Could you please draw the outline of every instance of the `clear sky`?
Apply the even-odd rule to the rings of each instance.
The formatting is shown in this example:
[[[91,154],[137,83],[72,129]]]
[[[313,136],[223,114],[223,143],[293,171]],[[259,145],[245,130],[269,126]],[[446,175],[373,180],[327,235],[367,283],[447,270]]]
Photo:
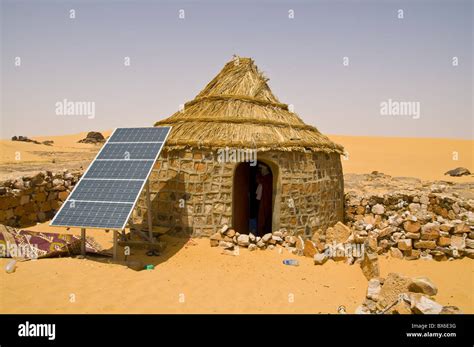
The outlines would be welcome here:
[[[179,105],[191,100],[220,70],[233,54],[251,57],[270,79],[269,85],[281,102],[291,104],[304,121],[329,134],[419,137],[473,138],[473,1],[220,1],[8,1],[2,0],[2,28],[2,94],[1,137],[65,134],[127,126],[148,126],[178,110]],[[95,117],[56,114],[56,102],[64,100],[95,102]],[[420,108],[419,118],[408,115],[381,115],[380,104],[389,101],[417,102]],[[124,57],[130,57],[130,66],[124,66]],[[349,66],[343,66],[343,57],[349,57]],[[180,9],[184,9],[185,19],[179,19]],[[15,66],[16,57],[21,57],[21,66]],[[75,19],[69,19],[71,9],[75,10]],[[453,66],[453,56],[458,58],[458,66]],[[294,19],[289,18],[289,10],[294,10]],[[400,8],[404,18],[398,18]]]

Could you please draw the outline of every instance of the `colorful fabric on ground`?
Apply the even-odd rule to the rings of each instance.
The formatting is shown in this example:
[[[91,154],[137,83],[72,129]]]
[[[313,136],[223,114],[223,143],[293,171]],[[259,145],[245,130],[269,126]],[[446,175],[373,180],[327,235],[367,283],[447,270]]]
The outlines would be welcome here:
[[[80,236],[69,234],[64,234],[48,233],[16,229],[11,227],[0,225],[0,257],[6,257],[28,259],[69,256],[74,255],[81,254],[81,240]],[[86,253],[91,253],[96,254],[101,253],[102,249],[98,243],[92,237],[86,237]]]

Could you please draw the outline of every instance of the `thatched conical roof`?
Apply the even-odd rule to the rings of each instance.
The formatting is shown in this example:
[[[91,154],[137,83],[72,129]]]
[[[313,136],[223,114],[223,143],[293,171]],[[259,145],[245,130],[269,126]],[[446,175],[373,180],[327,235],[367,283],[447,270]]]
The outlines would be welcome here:
[[[288,105],[280,102],[272,93],[267,83],[268,79],[259,71],[251,58],[236,57],[227,63],[221,71],[193,100],[186,103],[183,110],[177,112],[168,118],[157,122],[155,126],[169,125],[173,127],[167,141],[167,149],[190,148],[205,148],[216,149],[225,147],[244,148],[255,148],[261,151],[276,150],[289,151],[294,150],[301,151],[305,150],[343,153],[343,148],[322,134],[314,127],[306,124],[294,113],[289,111]]]

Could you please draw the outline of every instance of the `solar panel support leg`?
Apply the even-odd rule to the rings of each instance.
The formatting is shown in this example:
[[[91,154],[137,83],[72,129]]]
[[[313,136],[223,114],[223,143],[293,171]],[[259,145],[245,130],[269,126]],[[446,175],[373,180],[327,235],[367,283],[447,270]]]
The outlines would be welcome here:
[[[85,257],[86,253],[86,230],[85,228],[81,228],[81,255]]]
[[[146,192],[147,208],[148,226],[149,236],[150,242],[154,242],[153,236],[152,223],[151,204],[150,191],[150,187],[149,180],[147,180],[146,185]]]
[[[118,242],[118,232],[119,231],[115,230],[113,232],[113,260],[117,260],[118,250],[118,246],[117,248]]]

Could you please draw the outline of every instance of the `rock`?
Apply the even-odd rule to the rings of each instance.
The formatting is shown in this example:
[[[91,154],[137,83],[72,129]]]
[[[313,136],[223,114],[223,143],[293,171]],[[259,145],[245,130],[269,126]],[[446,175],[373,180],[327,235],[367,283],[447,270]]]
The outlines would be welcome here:
[[[400,250],[400,249],[393,247],[390,248],[390,253],[393,258],[402,259],[403,259],[403,254]]]
[[[415,233],[419,231],[421,227],[421,226],[420,222],[406,221],[403,224],[404,230],[408,232]]]
[[[100,132],[96,132],[92,131],[87,134],[86,138],[83,139],[77,142],[82,143],[91,143],[93,144],[105,142],[105,138],[104,137]]]
[[[266,243],[271,239],[272,239],[272,234],[270,233],[266,233],[268,234],[263,235],[262,240],[265,244]]]
[[[317,250],[314,244],[311,240],[308,239],[304,241],[304,244],[303,255],[307,257],[314,257],[314,256],[317,252]]]
[[[453,224],[449,223],[445,223],[441,225],[439,226],[441,227],[439,227],[441,231],[447,232],[451,232],[453,230],[454,226]]]
[[[438,246],[445,247],[450,246],[451,242],[451,238],[447,237],[441,236],[437,241]]]
[[[232,238],[234,237],[236,233],[234,229],[230,228],[227,231],[226,229],[225,235]]]
[[[254,234],[250,233],[249,234],[249,239],[251,243],[256,242],[256,236]]]
[[[250,240],[249,235],[245,234],[240,234],[237,239],[237,243],[239,246],[246,247],[250,244]]]
[[[316,243],[316,244],[320,242],[320,235],[319,231],[317,231],[313,233],[311,240]]]
[[[387,227],[382,229],[378,231],[377,238],[380,239],[386,237],[390,235],[394,232],[394,228],[390,226]]]
[[[458,223],[454,228],[454,229],[453,233],[457,234],[462,233],[469,233],[470,231],[470,226],[464,223]]]
[[[219,241],[223,240],[222,239],[222,235],[218,232],[217,232],[210,236],[210,243],[211,247],[215,247],[219,245]]]
[[[408,292],[408,287],[411,282],[410,278],[403,276],[397,273],[389,273],[382,286],[377,304],[378,309],[382,310],[392,304],[399,299],[399,295]]]
[[[361,305],[357,307],[355,311],[355,314],[371,314],[370,310],[364,305]]]
[[[435,249],[436,247],[436,242],[434,241],[422,240],[424,241],[416,241],[414,244],[414,248],[421,249]]]
[[[266,244],[261,240],[259,240],[256,244],[257,247],[260,248],[264,248]]]
[[[314,264],[317,265],[322,265],[327,262],[328,258],[326,254],[324,253],[317,253],[319,254],[315,254],[313,258],[314,260]]]
[[[296,243],[296,237],[294,236],[287,236],[286,238],[285,236],[285,241],[287,242],[290,247],[294,247]]]
[[[414,313],[421,314],[439,314],[443,310],[443,306],[436,302],[423,295],[416,293],[410,293],[411,308]]]
[[[275,231],[271,234],[274,234],[272,235],[280,238],[283,238],[283,232],[279,231]]]
[[[469,175],[471,174],[469,170],[466,168],[462,167],[458,167],[456,168],[448,171],[443,175],[448,175],[453,177],[457,177],[465,175]]]
[[[233,247],[233,243],[231,242],[229,242],[222,240],[220,242],[219,240],[218,246],[224,248],[231,248]]]
[[[411,283],[409,284],[408,289],[412,292],[425,294],[431,296],[433,296],[437,294],[438,290],[434,283],[428,278],[424,277],[416,277],[418,278],[413,278]]]
[[[226,232],[229,228],[229,226],[225,224],[226,225],[223,225],[220,231],[221,234],[225,234]]]
[[[458,307],[454,306],[444,306],[441,311],[440,314],[461,314],[463,313]]]
[[[468,248],[474,249],[474,240],[466,238],[465,241],[465,246]]]
[[[304,246],[305,242],[301,236],[297,236],[296,239],[295,247],[297,251],[297,255],[298,254],[302,255],[303,254]]]
[[[257,250],[257,248],[258,248],[256,244],[249,244],[248,246],[248,250],[251,251]]]
[[[336,244],[341,243],[345,243],[349,237],[352,233],[350,228],[340,222],[339,222],[331,228],[328,228],[326,232],[326,243],[331,243],[335,242]]]
[[[377,204],[373,206],[371,210],[373,214],[380,215],[384,214],[385,210],[384,206],[380,204]]]
[[[420,233],[409,232],[408,231],[405,235],[406,238],[411,239],[417,240],[420,239],[421,236]]]
[[[433,223],[427,223],[422,227],[421,232],[421,239],[424,240],[434,240],[438,238],[439,236],[439,227],[437,224]]]
[[[282,237],[278,236],[272,235],[271,240],[275,241],[275,243],[279,243],[283,242],[283,241]]]
[[[372,300],[377,301],[382,287],[380,280],[377,278],[371,278],[368,283],[367,294],[367,298]]]
[[[467,257],[471,259],[474,259],[474,249],[470,249],[466,248],[465,250],[464,248],[463,254]]]
[[[401,300],[398,302],[389,310],[390,313],[395,314],[412,314],[411,308],[409,304],[404,300]]]
[[[453,235],[451,238],[451,247],[456,249],[458,250],[462,250],[466,247],[465,238],[461,236]]]
[[[402,239],[400,240],[399,240],[397,245],[400,250],[406,251],[410,251],[412,248],[412,240],[410,239]]]
[[[409,208],[410,212],[415,213],[421,210],[421,205],[418,203],[412,203],[408,205],[408,210]]]
[[[365,277],[369,280],[376,277],[379,277],[380,275],[378,263],[378,255],[375,253],[371,253],[365,252],[362,260],[360,264],[362,271]]]

